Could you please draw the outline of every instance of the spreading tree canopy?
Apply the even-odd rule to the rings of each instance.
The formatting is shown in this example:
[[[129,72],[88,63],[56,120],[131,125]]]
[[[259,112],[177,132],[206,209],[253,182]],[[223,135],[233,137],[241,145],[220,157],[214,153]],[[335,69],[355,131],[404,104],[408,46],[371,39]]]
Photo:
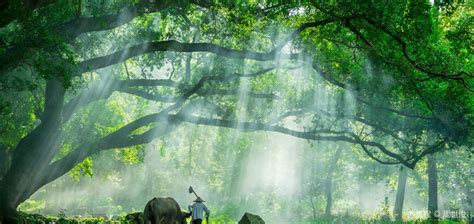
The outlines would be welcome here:
[[[313,141],[347,142],[359,146],[367,156],[383,164],[403,164],[410,168],[427,155],[444,150],[472,150],[474,101],[472,9],[458,1],[331,1],[251,1],[171,0],[139,1],[124,0],[99,2],[78,0],[52,1],[11,0],[0,4],[0,132],[0,211],[2,216],[14,214],[16,207],[44,185],[65,174],[91,156],[104,150],[137,148],[157,138],[164,138],[182,123],[231,128],[246,132],[268,131],[281,133]],[[118,110],[127,119],[113,119]],[[122,97],[122,105],[113,100]],[[153,108],[151,113],[143,107]]]

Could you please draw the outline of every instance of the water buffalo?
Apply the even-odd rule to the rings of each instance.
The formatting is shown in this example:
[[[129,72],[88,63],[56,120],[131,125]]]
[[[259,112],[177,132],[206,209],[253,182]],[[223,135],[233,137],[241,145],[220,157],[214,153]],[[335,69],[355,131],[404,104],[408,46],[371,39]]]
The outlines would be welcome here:
[[[134,212],[136,213],[127,214],[125,217],[125,219],[126,223],[133,224],[144,224],[144,216],[142,212]]]
[[[148,202],[145,207],[144,212],[144,216],[145,224],[186,224],[186,217],[190,215],[182,212],[179,205],[174,199],[170,197],[166,198],[157,198],[155,197]]]

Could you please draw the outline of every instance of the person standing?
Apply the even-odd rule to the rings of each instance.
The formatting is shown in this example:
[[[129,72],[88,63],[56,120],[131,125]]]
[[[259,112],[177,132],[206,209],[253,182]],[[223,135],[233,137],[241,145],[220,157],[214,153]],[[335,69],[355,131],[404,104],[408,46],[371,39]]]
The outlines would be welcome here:
[[[203,219],[203,214],[205,211],[206,217],[206,223],[210,222],[209,221],[209,216],[210,212],[206,205],[202,202],[205,202],[202,198],[198,197],[195,199],[193,204],[189,205],[188,209],[191,214],[192,218],[192,224],[201,224]]]

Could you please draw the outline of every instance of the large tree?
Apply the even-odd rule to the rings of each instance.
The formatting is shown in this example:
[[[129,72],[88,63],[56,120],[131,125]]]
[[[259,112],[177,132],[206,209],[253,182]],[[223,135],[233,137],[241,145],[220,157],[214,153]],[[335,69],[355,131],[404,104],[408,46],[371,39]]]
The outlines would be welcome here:
[[[469,11],[460,3],[442,14],[427,1],[379,2],[356,1],[349,3],[300,1],[296,3],[248,2],[240,4],[205,0],[183,1],[116,1],[112,3],[88,3],[80,0],[63,2],[47,1],[8,1],[1,4],[2,16],[0,32],[0,56],[2,147],[8,157],[0,184],[0,217],[14,215],[16,207],[44,185],[63,175],[92,155],[108,149],[128,148],[148,143],[159,137],[164,137],[182,122],[238,129],[242,131],[273,131],[315,141],[342,141],[357,145],[371,158],[383,164],[402,164],[410,168],[427,155],[462,145],[472,146],[473,109],[471,35],[462,33],[471,28]],[[115,93],[135,95],[142,101],[154,101],[155,113],[132,113],[131,120],[98,132],[88,133],[89,139],[64,133],[86,132],[96,120],[84,120],[83,113],[100,113],[90,105],[104,103]],[[288,119],[298,118],[298,128],[289,128]],[[294,86],[296,79],[305,85]]]

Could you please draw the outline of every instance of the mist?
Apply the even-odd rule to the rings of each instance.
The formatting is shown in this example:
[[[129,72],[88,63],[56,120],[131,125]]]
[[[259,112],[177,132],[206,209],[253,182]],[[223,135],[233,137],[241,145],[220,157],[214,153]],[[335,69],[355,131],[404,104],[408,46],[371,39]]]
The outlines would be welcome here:
[[[180,1],[133,1],[91,2],[82,0],[69,2],[28,2],[2,4],[0,30],[0,223],[36,221],[41,222],[81,222],[86,218],[100,222],[111,220],[127,222],[151,221],[161,215],[149,202],[156,197],[171,197],[180,205],[181,212],[174,206],[168,206],[162,222],[200,222],[184,219],[197,196],[203,199],[211,214],[203,223],[235,223],[248,217],[261,218],[267,223],[347,223],[420,221],[425,222],[448,220],[461,223],[471,222],[474,202],[473,161],[473,134],[472,59],[469,30],[470,12],[465,2],[334,2],[212,1],[202,0]]]

